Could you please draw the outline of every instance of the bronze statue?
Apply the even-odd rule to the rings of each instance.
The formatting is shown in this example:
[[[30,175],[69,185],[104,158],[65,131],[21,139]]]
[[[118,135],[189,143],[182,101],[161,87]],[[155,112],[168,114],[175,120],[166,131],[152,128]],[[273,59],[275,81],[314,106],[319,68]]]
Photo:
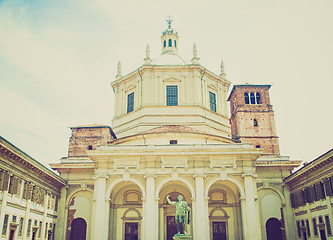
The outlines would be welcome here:
[[[175,218],[177,226],[177,231],[179,232],[175,235],[187,234],[186,231],[186,224],[189,224],[190,222],[190,209],[185,201],[183,201],[183,196],[181,195],[177,196],[178,202],[173,202],[169,199],[169,195],[167,195],[166,198],[169,204],[177,206],[176,207],[176,211]],[[186,212],[188,212],[187,220],[186,218],[185,220],[186,214]],[[183,233],[181,233],[181,229],[183,229]]]

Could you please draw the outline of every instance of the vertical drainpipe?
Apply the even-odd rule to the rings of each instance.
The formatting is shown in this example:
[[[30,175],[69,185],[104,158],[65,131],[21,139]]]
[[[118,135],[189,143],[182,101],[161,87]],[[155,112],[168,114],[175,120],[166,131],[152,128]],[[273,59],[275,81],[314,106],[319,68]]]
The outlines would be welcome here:
[[[205,120],[206,118],[206,108],[204,104],[203,95],[203,77],[205,73],[206,69],[207,68],[205,68],[203,73],[201,77],[201,88],[202,102],[204,108],[205,114]]]
[[[138,68],[138,72],[141,80],[140,95],[141,95],[140,100],[140,107],[139,108],[143,107],[142,106],[142,82],[143,80],[140,72]]]

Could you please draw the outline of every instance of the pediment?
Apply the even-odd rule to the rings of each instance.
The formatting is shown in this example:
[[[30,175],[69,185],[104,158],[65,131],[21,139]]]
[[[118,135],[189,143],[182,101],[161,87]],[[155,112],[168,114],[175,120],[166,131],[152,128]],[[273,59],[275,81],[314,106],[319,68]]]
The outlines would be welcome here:
[[[131,91],[131,90],[136,88],[136,85],[133,84],[126,86],[125,92],[126,90],[126,92]]]
[[[211,89],[212,89],[217,92],[218,90],[218,89],[215,85],[211,84],[208,84],[207,87]]]

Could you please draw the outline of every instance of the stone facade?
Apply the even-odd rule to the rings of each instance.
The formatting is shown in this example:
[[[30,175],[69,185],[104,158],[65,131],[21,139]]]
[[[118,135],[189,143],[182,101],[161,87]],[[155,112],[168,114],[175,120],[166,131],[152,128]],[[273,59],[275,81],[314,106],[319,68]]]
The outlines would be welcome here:
[[[143,66],[122,77],[121,64],[118,64],[118,73],[111,85],[115,93],[115,109],[112,129],[102,126],[73,127],[69,155],[51,166],[67,181],[68,187],[63,189],[59,203],[59,219],[63,224],[57,224],[56,238],[66,240],[84,235],[82,239],[118,239],[165,240],[172,239],[175,232],[174,206],[167,204],[166,196],[170,195],[173,202],[180,193],[191,208],[190,224],[186,228],[195,240],[214,239],[267,239],[272,232],[277,231],[285,239],[295,239],[296,235],[288,192],[282,182],[299,163],[279,154],[272,107],[269,102],[268,85],[260,86],[252,85],[248,87],[261,94],[262,106],[246,106],[242,104],[241,87],[235,87],[229,99],[240,101],[237,110],[233,110],[230,122],[227,105],[227,94],[230,83],[227,78],[221,63],[221,74],[215,74],[200,65],[196,46],[193,47],[193,57],[191,61],[184,60],[178,54],[179,35],[169,27],[162,35],[162,53],[160,58],[154,60],[150,59],[150,50],[148,45]],[[257,117],[262,130],[256,131],[246,129],[249,124],[244,118],[252,118]],[[262,147],[256,148],[252,140],[257,139]],[[235,126],[241,137],[233,138]],[[241,116],[241,108],[245,109],[246,116]],[[246,137],[252,137],[251,141],[247,141]]]
[[[25,153],[0,136],[0,206],[1,210],[0,215],[0,230],[1,232],[0,239],[54,239],[54,232],[57,222],[58,212],[57,208],[60,197],[61,190],[67,183],[51,171],[42,165]]]
[[[332,233],[333,211],[333,149],[332,149],[311,162],[289,176],[284,181],[290,190],[291,198],[291,202],[294,218],[294,224],[297,228],[297,239],[333,239]]]

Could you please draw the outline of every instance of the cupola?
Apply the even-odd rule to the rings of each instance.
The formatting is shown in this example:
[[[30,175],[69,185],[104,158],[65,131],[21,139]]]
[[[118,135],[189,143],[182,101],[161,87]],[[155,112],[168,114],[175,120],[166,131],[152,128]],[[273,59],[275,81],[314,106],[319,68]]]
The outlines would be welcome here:
[[[164,32],[163,30],[161,38],[162,44],[162,54],[178,54],[178,43],[179,39],[178,34],[171,26],[173,20],[169,17],[168,21],[167,19],[168,27]]]

